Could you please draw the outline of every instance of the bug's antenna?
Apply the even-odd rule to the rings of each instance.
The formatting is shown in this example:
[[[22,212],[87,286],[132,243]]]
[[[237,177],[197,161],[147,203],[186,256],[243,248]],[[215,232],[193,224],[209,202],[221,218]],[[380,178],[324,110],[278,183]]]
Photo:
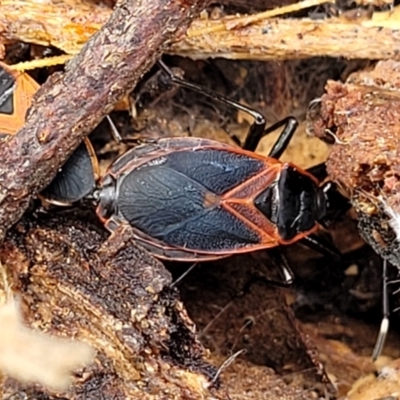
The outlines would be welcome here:
[[[390,316],[388,293],[388,285],[389,283],[387,273],[387,262],[385,258],[383,262],[382,275],[382,313],[383,315],[379,332],[378,333],[374,348],[372,354],[372,360],[374,361],[381,355],[386,339],[389,329],[389,314]]]
[[[237,357],[244,353],[246,353],[246,349],[241,349],[227,358],[219,368],[212,380],[211,383],[211,385],[215,384],[223,370],[230,366],[233,363]]]
[[[113,121],[109,115],[106,115],[106,118],[110,126],[112,135],[116,143],[121,143],[123,140],[120,134]]]
[[[176,286],[192,271],[198,264],[199,263],[193,263],[185,272],[178,277],[175,281],[171,283],[170,288],[172,288]]]

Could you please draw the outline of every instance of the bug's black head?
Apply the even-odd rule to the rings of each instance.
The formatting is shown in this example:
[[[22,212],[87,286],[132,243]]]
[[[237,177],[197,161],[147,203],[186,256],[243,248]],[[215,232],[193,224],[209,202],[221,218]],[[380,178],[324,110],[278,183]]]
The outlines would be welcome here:
[[[316,197],[317,220],[319,224],[326,228],[329,228],[335,220],[339,219],[342,216],[350,209],[351,205],[348,199],[341,194],[337,189],[337,185],[332,182],[327,182],[320,187]]]

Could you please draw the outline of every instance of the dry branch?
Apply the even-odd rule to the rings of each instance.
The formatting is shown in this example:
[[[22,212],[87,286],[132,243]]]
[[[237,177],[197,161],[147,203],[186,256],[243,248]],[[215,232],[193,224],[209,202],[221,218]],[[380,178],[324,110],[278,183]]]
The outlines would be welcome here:
[[[6,230],[20,218],[32,198],[51,181],[60,167],[79,144],[83,137],[88,134],[126,93],[134,88],[136,83],[176,35],[184,32],[192,19],[204,5],[206,1],[164,0],[144,0],[140,2],[126,0],[119,3],[109,20],[98,33],[94,35],[84,47],[79,55],[67,65],[65,73],[52,76],[38,92],[24,128],[16,136],[0,147],[1,166],[0,171],[0,239],[4,237]]]
[[[267,60],[276,59],[297,59],[318,56],[342,57],[350,59],[398,59],[400,52],[399,38],[400,8],[396,8],[391,12],[379,12],[363,19],[334,18],[323,20],[301,19],[270,19],[286,13],[295,7],[299,9],[314,6],[324,0],[307,0],[297,4],[248,16],[228,16],[218,20],[198,19],[193,23],[186,36],[172,46],[169,53],[199,59],[218,57],[233,59]],[[3,0],[0,5],[0,40],[7,41],[20,40],[30,43],[55,46],[69,54],[77,54],[90,35],[102,26],[109,16],[110,10],[97,6],[83,6],[72,9],[66,5],[61,4],[56,7],[25,0]],[[43,19],[44,10],[47,17]]]
[[[299,59],[319,56],[342,57],[349,59],[400,59],[400,34],[397,26],[382,28],[381,23],[377,21],[375,26],[372,21],[349,21],[338,18],[326,20],[298,19],[262,19],[248,26],[240,27],[240,21],[235,21],[238,17],[231,18],[227,17],[221,21],[210,21],[196,20],[182,40],[171,47],[170,53],[195,59],[203,59],[213,57],[221,57],[231,59],[260,60],[274,60]]]

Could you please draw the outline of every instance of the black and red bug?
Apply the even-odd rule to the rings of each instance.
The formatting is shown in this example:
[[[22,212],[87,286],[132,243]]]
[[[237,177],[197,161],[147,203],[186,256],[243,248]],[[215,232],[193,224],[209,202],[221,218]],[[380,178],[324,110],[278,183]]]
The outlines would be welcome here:
[[[64,165],[58,174],[56,179],[41,193],[41,198],[50,203],[58,205],[66,205],[79,200],[94,190],[99,173],[99,169],[96,155],[89,139],[85,138],[84,142],[82,143]],[[14,135],[21,129],[25,122],[26,113],[31,105],[33,96],[39,90],[40,86],[31,76],[26,73],[11,69],[7,64],[0,62],[0,138]],[[75,179],[77,170],[82,171],[90,171],[76,179]]]
[[[255,121],[250,130],[243,149],[200,138],[169,138],[129,150],[112,165],[99,184],[97,214],[111,232],[121,223],[128,223],[132,226],[136,239],[157,257],[185,261],[211,260],[235,254],[287,245],[304,239],[313,247],[319,244],[309,236],[318,229],[318,223],[326,227],[349,207],[348,201],[338,192],[334,183],[330,182],[320,185],[318,180],[313,174],[290,163],[282,163],[278,159],[286,148],[297,127],[297,121],[291,116],[265,130],[265,118],[259,113],[243,105],[176,77],[161,61],[161,67],[176,84],[200,92],[252,115]],[[267,158],[254,153],[262,137],[282,126],[285,128]]]
[[[332,195],[337,198],[337,193],[331,183],[320,187],[316,178],[306,171],[300,169],[289,163],[282,163],[274,158],[259,156],[254,153],[213,141],[195,138],[169,138],[130,150],[113,164],[100,183],[98,214],[109,230],[113,231],[117,225],[128,222],[132,227],[137,240],[158,257],[185,261],[192,260],[210,260],[230,255],[264,249],[295,242],[313,233],[317,228],[317,222],[324,223],[337,213],[336,205],[331,205]]]

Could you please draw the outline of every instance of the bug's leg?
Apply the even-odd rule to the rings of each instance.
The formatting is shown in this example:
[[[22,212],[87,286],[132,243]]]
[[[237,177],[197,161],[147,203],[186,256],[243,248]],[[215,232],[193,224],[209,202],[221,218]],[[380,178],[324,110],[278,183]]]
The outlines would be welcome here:
[[[269,250],[269,255],[273,260],[279,268],[282,280],[280,281],[269,280],[269,282],[279,286],[289,287],[294,281],[294,275],[285,256],[283,254],[280,248],[273,248]]]
[[[255,148],[257,147],[258,141],[264,136],[266,120],[262,114],[255,110],[240,103],[212,91],[205,87],[187,81],[177,76],[169,69],[165,63],[160,60],[158,62],[159,67],[168,75],[172,82],[185,88],[197,92],[233,107],[238,110],[246,112],[254,118],[254,122],[251,126],[247,137],[252,137],[256,138],[252,142],[256,142]],[[244,149],[252,150],[252,148],[247,148],[245,143]]]
[[[192,263],[194,264],[190,265],[188,269],[183,273],[174,281],[173,281],[169,287],[172,288],[176,286],[198,265],[198,263]]]
[[[111,132],[112,135],[116,143],[120,143],[123,142],[123,139],[116,126],[113,121],[109,115],[106,115],[105,119],[106,118],[110,126]]]
[[[261,137],[253,139],[252,140],[249,136],[246,142],[249,141],[249,148],[247,149],[254,151],[256,148],[252,149],[251,146],[257,146],[262,137],[263,137],[281,127],[284,126],[284,128],[277,140],[270,151],[268,155],[273,158],[279,159],[282,154],[286,149],[290,141],[298,126],[298,122],[295,117],[289,116],[279,121],[266,129],[263,133]],[[250,144],[250,140],[252,141]],[[246,143],[245,146],[246,149]]]
[[[339,261],[342,257],[342,255],[338,249],[331,243],[319,236],[317,236],[312,234],[305,237],[298,242],[313,250],[325,256],[334,258]]]
[[[127,146],[131,146],[131,147],[135,146],[139,144],[148,143],[152,143],[155,141],[151,139],[147,140],[142,140],[141,143],[136,139],[130,138],[123,138],[117,128],[112,119],[108,114],[105,118],[106,118],[110,126],[111,134],[114,140],[117,144],[122,143],[126,144]]]
[[[388,285],[389,283],[387,273],[387,261],[385,260],[383,261],[382,280],[382,314],[383,314],[379,332],[378,333],[374,348],[372,354],[372,360],[375,361],[381,354],[385,343],[389,328],[389,314],[390,316],[388,293]]]

